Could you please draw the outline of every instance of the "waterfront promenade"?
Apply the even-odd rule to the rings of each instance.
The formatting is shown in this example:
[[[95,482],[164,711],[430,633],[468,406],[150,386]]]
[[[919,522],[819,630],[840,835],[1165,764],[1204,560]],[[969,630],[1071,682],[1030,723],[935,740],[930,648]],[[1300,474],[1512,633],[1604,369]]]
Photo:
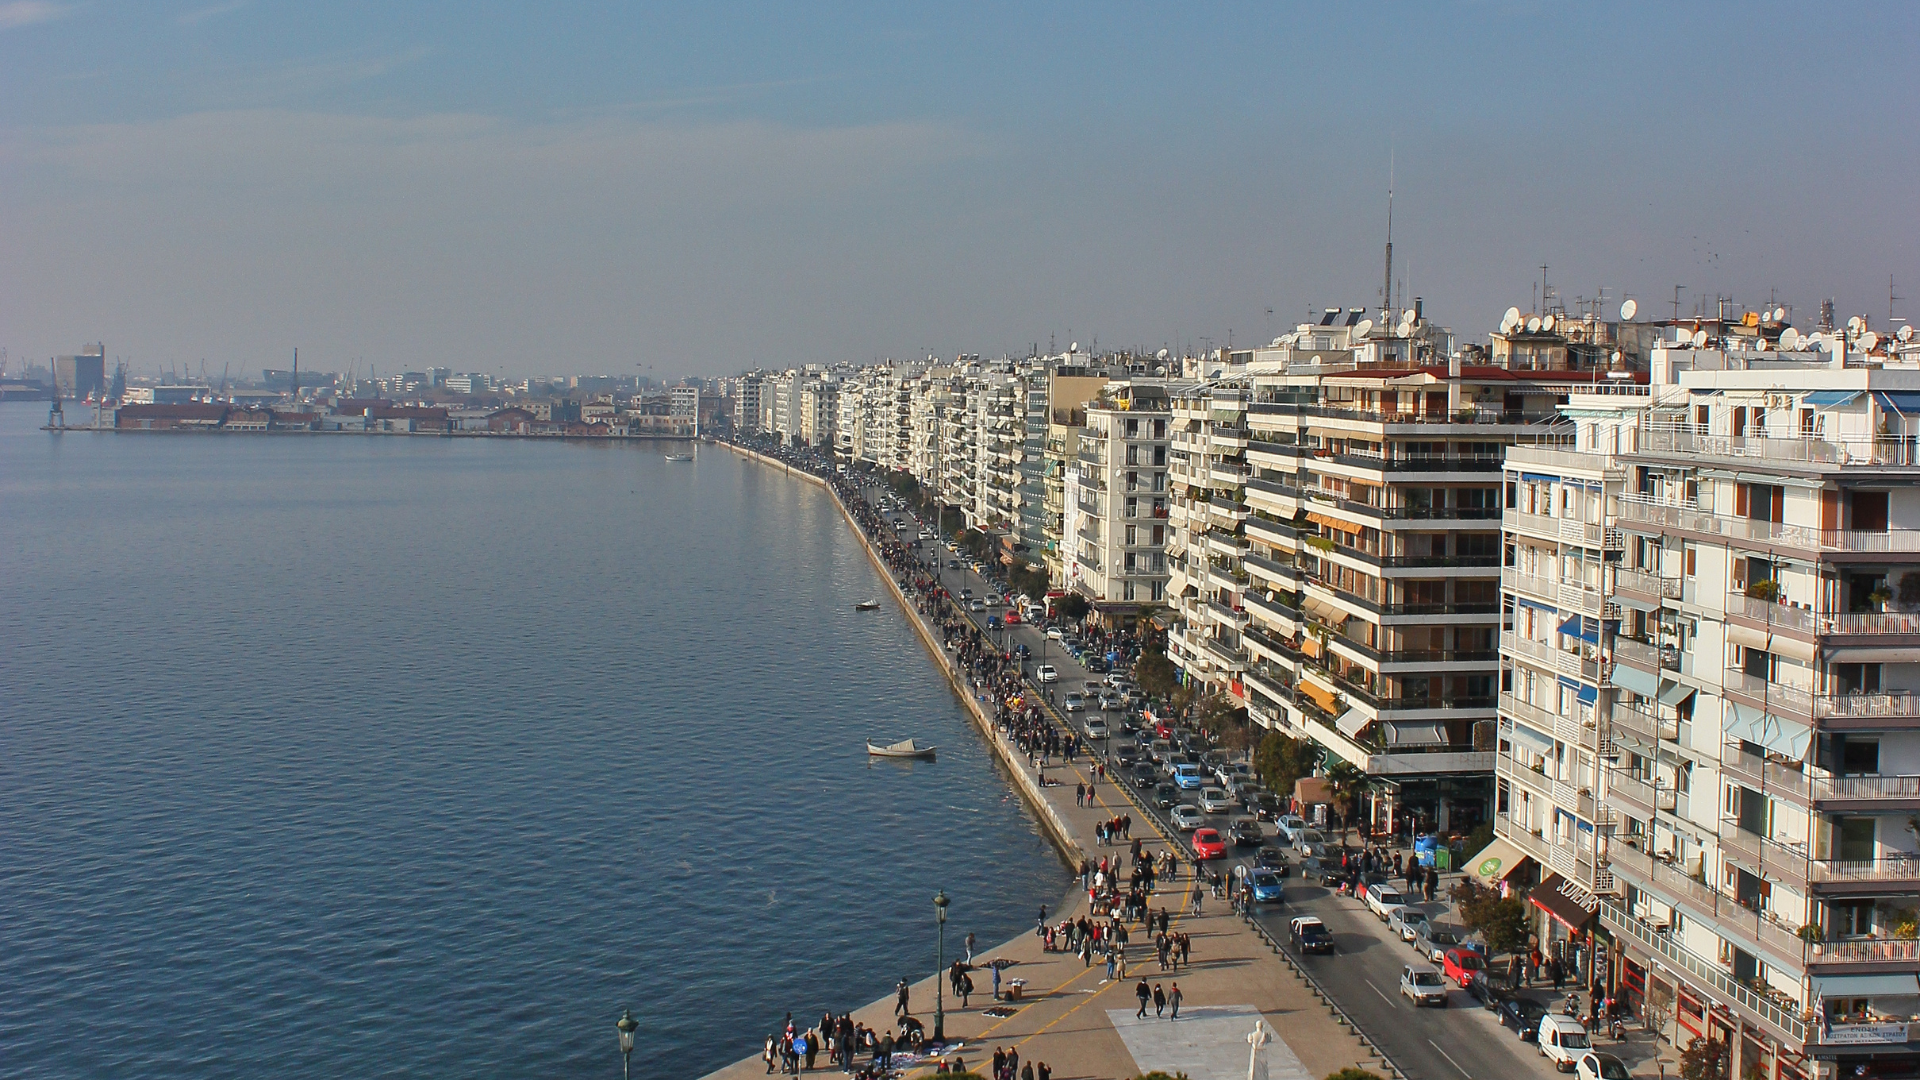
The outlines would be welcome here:
[[[1269,1074],[1277,1080],[1317,1079],[1351,1064],[1388,1072],[1227,904],[1208,895],[1194,911],[1192,864],[1183,857],[1176,881],[1161,883],[1149,906],[1170,912],[1173,931],[1192,937],[1191,966],[1162,971],[1155,958],[1150,935],[1135,928],[1128,950],[1127,977],[1108,982],[1104,962],[1087,963],[1073,953],[1044,951],[1041,938],[1031,932],[974,953],[976,991],[967,1007],[947,998],[945,1034],[963,1046],[946,1054],[985,1074],[996,1047],[1016,1048],[1022,1062],[1049,1064],[1056,1078],[1128,1078],[1153,1069],[1186,1072],[1195,1080],[1244,1076],[1253,1017],[1262,1015],[1280,1038],[1268,1051]],[[1047,768],[1052,785],[1041,787],[1026,755],[994,723],[995,704],[964,673],[939,626],[921,610],[929,598],[910,594],[873,540],[862,532],[835,486],[799,467],[733,447],[831,491],[929,649],[933,652],[1069,864],[1126,855],[1128,847],[1099,845],[1096,826],[1119,815],[1129,815],[1148,855],[1185,854],[1184,844],[1155,830],[1152,816],[1133,804],[1123,785],[1097,779],[1086,756]],[[833,987],[823,986],[813,1001],[766,1002],[766,1031],[749,1032],[741,1052],[756,1054],[711,1075],[716,1080],[742,1080],[768,1072],[755,1051],[789,1008],[804,1028],[825,1010],[848,1011]],[[935,988],[931,902],[925,955],[917,971],[909,971],[911,1012],[932,1030]],[[1182,992],[1181,1019],[1135,1020],[1138,979]],[[954,896],[948,928],[946,961],[963,958],[968,921],[967,897]],[[855,1021],[883,1031],[893,1025],[895,1003],[892,995],[851,1012]],[[1049,924],[1089,914],[1089,895],[1076,885],[1046,917]],[[1004,960],[1003,984],[1024,980],[1020,1001],[994,1002],[988,962]],[[905,1067],[905,1076],[934,1075],[937,1057]],[[1094,796],[1089,805],[1076,805],[1078,784],[1093,784]],[[839,1072],[823,1055],[816,1071]],[[938,836],[938,822],[929,822],[927,834]],[[996,1005],[1011,1015],[989,1014]]]

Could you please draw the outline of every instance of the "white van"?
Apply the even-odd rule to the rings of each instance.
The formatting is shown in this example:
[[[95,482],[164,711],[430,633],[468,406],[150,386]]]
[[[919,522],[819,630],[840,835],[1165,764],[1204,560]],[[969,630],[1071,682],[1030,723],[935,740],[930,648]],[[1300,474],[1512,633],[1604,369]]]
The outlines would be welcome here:
[[[1581,1057],[1591,1051],[1591,1041],[1583,1025],[1579,1020],[1562,1015],[1550,1015],[1540,1018],[1538,1029],[1538,1048],[1540,1053],[1550,1059],[1560,1072],[1569,1072],[1573,1070]]]

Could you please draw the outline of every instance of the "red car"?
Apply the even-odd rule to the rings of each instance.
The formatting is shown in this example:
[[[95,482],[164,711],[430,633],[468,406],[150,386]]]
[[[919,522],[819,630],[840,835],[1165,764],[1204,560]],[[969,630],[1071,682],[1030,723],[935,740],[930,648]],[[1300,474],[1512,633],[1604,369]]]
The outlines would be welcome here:
[[[1192,847],[1196,857],[1202,860],[1218,859],[1225,856],[1226,844],[1216,829],[1210,828],[1200,828],[1195,831],[1192,837]]]
[[[1017,608],[1010,607],[1003,618],[1006,625],[1016,625],[1021,623],[1022,619]]]
[[[1486,961],[1478,952],[1468,949],[1450,949],[1445,952],[1443,962],[1443,972],[1445,977],[1453,981],[1463,989],[1467,988],[1475,973],[1486,969]]]

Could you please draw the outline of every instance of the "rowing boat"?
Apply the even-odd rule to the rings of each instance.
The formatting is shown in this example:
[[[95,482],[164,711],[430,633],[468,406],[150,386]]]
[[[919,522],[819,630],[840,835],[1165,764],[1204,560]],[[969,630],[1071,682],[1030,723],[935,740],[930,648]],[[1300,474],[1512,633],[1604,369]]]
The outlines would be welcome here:
[[[888,745],[878,744],[871,739],[867,740],[867,749],[870,756],[898,758],[914,758],[930,760],[934,758],[937,747],[919,747],[912,738]]]

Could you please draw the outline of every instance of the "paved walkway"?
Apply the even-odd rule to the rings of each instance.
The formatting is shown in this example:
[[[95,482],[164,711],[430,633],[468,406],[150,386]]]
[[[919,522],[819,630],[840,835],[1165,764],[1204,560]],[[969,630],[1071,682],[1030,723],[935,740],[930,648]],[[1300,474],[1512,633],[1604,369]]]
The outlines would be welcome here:
[[[1185,1071],[1195,1080],[1244,1076],[1253,1017],[1262,1015],[1280,1039],[1268,1048],[1269,1075],[1276,1080],[1321,1077],[1351,1064],[1385,1071],[1245,923],[1209,895],[1201,913],[1189,910],[1185,900],[1192,888],[1191,863],[1183,864],[1178,881],[1163,884],[1151,906],[1170,910],[1174,930],[1192,936],[1191,968],[1160,971],[1147,933],[1131,928],[1128,979],[1106,982],[1103,962],[1087,966],[1073,954],[1043,952],[1041,939],[1031,932],[995,948],[976,951],[975,993],[966,1009],[949,998],[944,1027],[968,1066],[985,1072],[995,1047],[1016,1047],[1023,1062],[1047,1062],[1058,1080],[1132,1077],[1151,1068]],[[1074,784],[1092,782],[1085,759],[1069,766],[1055,762],[1047,772],[1058,784],[1038,791],[1078,846],[1097,860],[1102,853],[1125,855],[1126,846],[1102,848],[1096,841],[1096,823],[1127,813],[1149,852],[1165,851],[1172,843],[1118,784],[1099,782],[1093,806],[1075,806]],[[1141,977],[1169,988],[1177,981],[1184,997],[1181,1020],[1136,1020],[1135,982]],[[993,1002],[988,959],[1010,960],[1002,978],[1027,980],[1020,1002]],[[911,1009],[931,1029],[936,978],[930,976],[911,987]],[[855,1020],[883,1030],[892,1023],[892,995],[853,1012]],[[767,1073],[756,1055],[712,1074],[712,1080],[741,1080]],[[1048,917],[1050,923],[1086,912],[1087,894],[1076,888]],[[1020,752],[995,736],[1007,767],[1034,776]],[[811,1007],[845,1008],[826,987]],[[934,1075],[933,1060],[905,1069],[908,1078]],[[997,1004],[1013,1009],[1008,1017],[987,1014]],[[817,1073],[839,1075],[823,1056]],[[786,1002],[768,1002],[770,1014],[787,1008]]]

